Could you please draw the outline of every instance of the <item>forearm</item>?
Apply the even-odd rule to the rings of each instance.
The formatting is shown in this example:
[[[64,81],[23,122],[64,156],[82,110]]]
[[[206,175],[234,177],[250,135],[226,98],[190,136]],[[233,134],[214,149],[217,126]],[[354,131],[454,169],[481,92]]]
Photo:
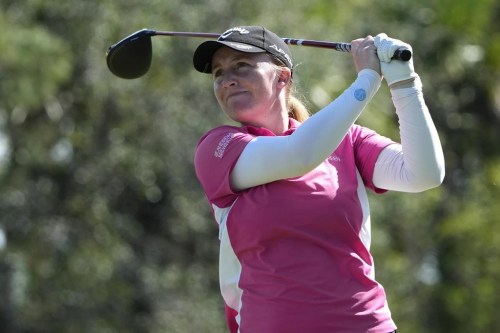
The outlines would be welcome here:
[[[375,94],[380,86],[381,76],[372,70],[362,70],[352,85],[330,104],[307,120],[292,134],[288,136],[272,137],[258,137],[251,141],[243,151],[231,174],[231,180],[233,188],[239,190],[281,179],[289,178],[303,175],[316,167],[323,161],[337,148],[349,129]]]
[[[440,185],[444,177],[444,157],[438,134],[423,97],[420,79],[417,77],[412,87],[406,88],[391,89],[392,98],[398,115],[401,140],[401,147],[392,146],[385,149],[380,155],[375,167],[373,181],[376,186],[385,189],[412,192],[418,192]]]

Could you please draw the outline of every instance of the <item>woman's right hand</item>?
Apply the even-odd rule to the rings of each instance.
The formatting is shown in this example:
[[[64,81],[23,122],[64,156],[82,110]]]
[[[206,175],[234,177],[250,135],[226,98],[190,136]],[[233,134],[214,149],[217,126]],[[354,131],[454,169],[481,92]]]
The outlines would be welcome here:
[[[413,59],[408,59],[410,61],[392,60],[394,53],[397,49],[407,49],[411,51],[412,49],[411,45],[405,43],[400,40],[388,37],[385,33],[379,33],[374,39],[374,43],[377,48],[377,53],[381,63],[381,70],[388,84],[392,88],[400,87],[401,88],[413,86],[413,83],[418,76],[414,70]]]
[[[356,70],[359,73],[363,69],[369,68],[374,70],[380,75],[382,75],[381,71],[381,67],[379,59],[377,55],[377,49],[374,43],[374,38],[370,35],[366,36],[368,37],[356,39],[351,42],[351,52]]]

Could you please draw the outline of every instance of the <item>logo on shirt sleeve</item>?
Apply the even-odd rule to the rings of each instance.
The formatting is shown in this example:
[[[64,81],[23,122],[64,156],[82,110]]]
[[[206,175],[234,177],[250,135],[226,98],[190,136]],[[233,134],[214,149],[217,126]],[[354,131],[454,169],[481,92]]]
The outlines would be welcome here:
[[[341,162],[341,158],[336,155],[332,154],[334,155],[329,156],[328,159],[329,161],[333,163],[334,162]]]
[[[362,101],[366,99],[367,94],[365,90],[361,88],[354,90],[354,96],[358,101]]]
[[[217,158],[222,158],[224,154],[227,147],[233,138],[234,137],[234,133],[227,133],[219,142],[214,152],[214,156]]]

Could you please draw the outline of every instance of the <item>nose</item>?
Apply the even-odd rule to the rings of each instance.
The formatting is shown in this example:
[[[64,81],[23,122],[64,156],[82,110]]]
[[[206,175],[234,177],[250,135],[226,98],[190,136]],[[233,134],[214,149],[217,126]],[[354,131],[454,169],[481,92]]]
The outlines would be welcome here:
[[[228,88],[234,86],[238,85],[237,84],[236,81],[232,80],[230,81],[226,81],[224,84],[224,88]]]
[[[227,88],[232,87],[237,85],[237,81],[234,75],[230,72],[227,72],[223,74],[220,79],[221,79],[221,85],[223,88]]]

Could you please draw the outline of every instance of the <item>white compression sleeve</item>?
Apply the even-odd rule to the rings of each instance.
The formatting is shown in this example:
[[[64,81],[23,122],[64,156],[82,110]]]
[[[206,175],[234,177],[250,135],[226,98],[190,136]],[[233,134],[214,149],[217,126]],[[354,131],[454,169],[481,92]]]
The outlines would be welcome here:
[[[308,119],[291,135],[285,136],[268,137],[264,136],[258,137],[249,142],[240,156],[231,174],[231,185],[234,190],[240,190],[282,179],[300,176],[314,169],[332,153],[340,143],[349,129],[378,90],[381,83],[381,76],[372,69],[364,69],[358,73],[358,77],[349,88],[331,103]]]
[[[423,97],[421,79],[417,77],[412,88],[391,89],[392,98],[399,120],[401,143],[388,146],[382,151],[377,160],[374,171],[373,181],[376,186],[384,189],[408,192],[420,192],[438,186],[444,178],[444,157],[439,137]]]

